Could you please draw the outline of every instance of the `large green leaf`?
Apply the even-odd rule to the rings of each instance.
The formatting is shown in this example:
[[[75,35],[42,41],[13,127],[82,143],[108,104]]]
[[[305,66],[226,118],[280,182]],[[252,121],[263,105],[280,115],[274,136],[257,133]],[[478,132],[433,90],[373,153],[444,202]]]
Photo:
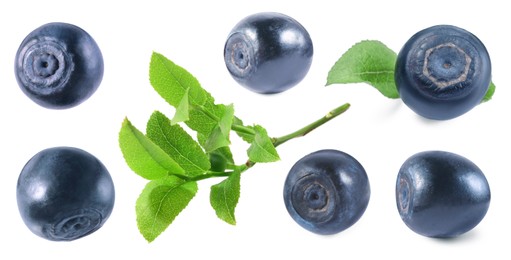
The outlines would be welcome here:
[[[126,118],[123,123],[119,135],[119,144],[124,157],[129,167],[136,173],[142,177],[151,180],[162,178],[170,174],[181,174],[185,173],[184,169],[164,151],[141,132],[137,128],[132,125],[130,121]]]
[[[151,58],[150,67],[150,81],[152,86],[160,95],[163,98],[174,107],[178,107],[187,91],[190,104],[197,106],[203,106],[207,104],[213,104],[214,100],[210,94],[201,87],[197,79],[191,74],[183,68],[177,65],[159,53],[154,52]]]
[[[197,192],[198,187],[196,182],[186,182],[174,176],[167,177],[149,182],[145,187],[136,202],[136,207],[137,223],[139,230],[146,240],[151,242],[163,232],[174,220],[179,214],[188,204]]]
[[[191,129],[196,131],[198,135],[204,136],[210,141],[200,144],[205,145],[206,150],[210,151],[216,147],[229,145],[228,139],[224,130],[227,121],[231,121],[231,125],[233,119],[226,118],[226,114],[230,114],[230,111],[225,111],[230,107],[222,105],[216,105],[212,96],[205,90],[200,85],[196,78],[187,71],[162,55],[157,53],[153,53],[150,65],[150,81],[154,89],[170,104],[176,108],[175,122],[184,121]]]
[[[184,170],[186,175],[191,176],[199,175],[204,173],[210,168],[209,159],[197,142],[180,126],[178,124],[172,125],[170,120],[163,114],[161,112],[155,111],[152,115],[147,124],[146,132],[148,137],[174,159]]]

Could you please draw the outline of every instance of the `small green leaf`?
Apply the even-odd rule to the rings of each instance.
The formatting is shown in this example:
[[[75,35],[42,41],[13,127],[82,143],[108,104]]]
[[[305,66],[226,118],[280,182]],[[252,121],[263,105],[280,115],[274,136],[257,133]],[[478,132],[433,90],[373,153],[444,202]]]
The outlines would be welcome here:
[[[252,162],[274,162],[280,160],[280,158],[271,139],[264,128],[258,125],[254,126],[255,134],[254,139],[247,151],[249,158]]]
[[[204,145],[204,148],[208,153],[221,147],[229,146],[230,144],[230,140],[229,142],[228,136],[225,136],[225,133],[221,131],[220,127],[216,127],[213,131],[209,136],[207,140]]]
[[[139,230],[146,240],[151,242],[161,234],[174,220],[179,214],[188,204],[197,192],[198,187],[196,182],[185,182],[174,176],[169,176],[165,178],[149,182],[145,187],[136,202],[136,207],[137,223]]]
[[[234,164],[234,161],[232,153],[229,146],[224,146],[208,153],[217,153],[219,154],[226,159],[228,164]],[[207,139],[208,138],[201,134],[198,134],[198,140],[200,144],[201,144],[203,148]]]
[[[189,93],[189,89],[186,89],[185,93],[182,98],[177,108],[174,116],[171,121],[172,125],[189,120],[189,99],[188,97]]]
[[[495,92],[496,87],[493,82],[490,82],[489,88],[488,89],[486,93],[481,102],[482,103],[484,103],[491,100]]]
[[[142,177],[151,180],[162,178],[170,174],[183,174],[185,170],[157,145],[131,124],[131,122],[126,118],[123,123],[119,135],[119,144],[124,157],[129,167],[136,173]]]
[[[161,112],[155,111],[150,118],[147,124],[147,130],[146,128],[147,137],[160,147],[178,163],[184,170],[187,176],[194,176],[202,174],[209,170],[210,166],[208,157],[196,141],[180,126],[178,124],[172,125],[169,119],[163,114]]]
[[[397,90],[394,78],[394,73],[397,54],[379,41],[367,40],[358,43],[353,46],[346,52],[340,58],[331,69],[327,78],[327,85],[335,84],[358,83],[366,83],[373,86],[385,96],[389,98],[399,98],[399,94]]]
[[[232,225],[236,225],[235,214],[235,208],[238,202],[240,194],[240,172],[233,172],[230,176],[221,182],[215,185],[211,186],[210,201],[211,205],[219,218]]]
[[[206,152],[210,152],[217,149],[221,147],[228,146],[230,145],[230,137],[229,139],[230,134],[231,126],[233,122],[234,114],[234,109],[232,104],[225,107],[224,112],[220,119],[219,119],[218,123],[208,137],[204,145]]]

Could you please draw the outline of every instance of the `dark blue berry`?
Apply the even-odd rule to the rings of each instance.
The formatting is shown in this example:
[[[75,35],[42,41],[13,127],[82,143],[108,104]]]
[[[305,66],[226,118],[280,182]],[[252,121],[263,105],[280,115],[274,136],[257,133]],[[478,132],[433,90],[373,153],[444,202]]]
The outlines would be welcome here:
[[[65,23],[48,23],[36,29],[26,36],[16,53],[15,64],[15,73],[18,84],[25,94],[36,103],[44,107],[54,109],[64,109],[76,106],[88,99],[98,88],[102,80],[104,69],[103,57],[97,44],[87,32],[77,26]]]
[[[296,85],[306,76],[312,63],[313,51],[313,46],[310,36],[304,27],[294,19],[286,15],[272,12],[265,12],[251,15],[240,21],[231,31],[225,44],[224,51],[224,57],[227,68],[234,79],[243,86],[257,93],[269,94],[282,92]]]
[[[419,234],[430,237],[444,238],[455,237],[467,232],[479,224],[486,214],[489,207],[491,197],[489,184],[482,171],[472,162],[466,158],[453,153],[441,151],[426,151],[414,155],[405,161],[398,174],[396,186],[396,202],[401,218],[408,227]]]
[[[448,25],[438,25],[423,30],[417,33],[408,40],[399,53],[397,58],[395,74],[396,85],[401,98],[405,104],[418,114],[429,119],[444,120],[455,118],[467,112],[480,103],[487,91],[491,80],[491,64],[488,52],[482,42],[473,34],[463,29]]]
[[[46,239],[54,241],[71,241],[88,235],[99,229],[108,219],[113,209],[115,198],[115,192],[112,178],[103,164],[95,157],[89,153],[80,149],[68,147],[56,147],[43,150],[32,157],[23,168],[19,177],[17,185],[17,202],[20,214],[27,227],[35,234]]]
[[[361,164],[353,157],[343,152],[335,150],[321,150],[305,156],[293,165],[286,179],[284,187],[284,201],[287,209],[292,218],[302,227],[314,233],[325,235],[338,233],[348,228],[358,221],[365,211],[370,197],[370,187],[367,175]]]

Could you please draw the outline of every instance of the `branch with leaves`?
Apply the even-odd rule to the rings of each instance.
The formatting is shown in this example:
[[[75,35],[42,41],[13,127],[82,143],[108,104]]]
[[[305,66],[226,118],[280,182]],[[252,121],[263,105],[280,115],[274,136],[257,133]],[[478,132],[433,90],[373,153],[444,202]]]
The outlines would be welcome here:
[[[276,148],[288,141],[306,134],[345,112],[351,106],[347,103],[334,109],[316,121],[302,128],[281,137],[271,138],[264,127],[257,125],[245,125],[241,119],[235,116],[233,105],[215,104],[214,98],[202,87],[194,76],[159,53],[153,53],[150,64],[150,83],[160,96],[176,109],[172,119],[157,111],[153,113],[147,123],[145,133],[139,130],[126,118],[123,123],[119,135],[119,145],[128,166],[137,174],[149,181],[136,201],[136,211],[138,228],[146,240],[150,242],[157,238],[189,203],[198,191],[198,181],[213,178],[223,178],[220,182],[210,187],[210,203],[219,218],[230,224],[236,224],[235,211],[240,194],[240,179],[242,174],[257,163],[277,162],[280,158]],[[327,84],[366,83],[373,86],[385,96],[393,99],[400,98],[393,78],[397,54],[378,41],[362,41],[351,48],[335,63],[328,75]],[[234,161],[230,148],[232,131],[249,144],[246,161],[237,165]],[[493,82],[483,102],[490,100],[495,90]],[[191,137],[186,130],[181,127],[182,123],[195,132],[196,138]]]
[[[246,126],[239,118],[234,116],[234,105],[215,104],[213,97],[201,87],[197,79],[185,70],[160,54],[153,53],[150,65],[150,82],[154,89],[171,105],[177,109],[174,116],[171,120],[159,111],[154,112],[147,123],[145,134],[138,130],[126,117],[119,134],[119,142],[121,150],[128,166],[136,173],[149,181],[138,198],[136,205],[137,223],[140,231],[146,240],[152,241],[162,233],[188,204],[198,191],[197,181],[212,178],[224,178],[219,183],[212,186],[210,193],[210,203],[219,218],[230,224],[236,224],[235,210],[240,194],[240,175],[257,163],[274,162],[280,160],[276,147],[290,140],[304,135],[341,114],[349,108],[349,104],[345,104],[335,109],[316,121],[300,129],[282,137],[270,138],[265,128],[259,125]],[[231,131],[235,133],[249,144],[246,162],[236,165],[229,147]],[[180,126],[181,122],[197,133],[196,140]]]

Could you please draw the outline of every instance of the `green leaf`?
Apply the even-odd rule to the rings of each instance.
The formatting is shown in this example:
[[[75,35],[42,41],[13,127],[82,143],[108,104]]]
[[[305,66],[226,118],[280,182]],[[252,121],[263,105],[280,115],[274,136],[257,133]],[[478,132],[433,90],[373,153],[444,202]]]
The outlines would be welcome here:
[[[153,87],[160,95],[163,98],[174,107],[178,107],[187,91],[189,91],[189,104],[196,106],[204,106],[207,104],[213,104],[214,100],[209,93],[203,89],[198,81],[194,76],[159,53],[154,52],[151,58],[150,67],[150,81]]]
[[[378,41],[371,40],[367,40],[358,43],[353,46],[346,52],[340,58],[331,69],[327,78],[327,85],[335,84],[358,83],[366,83],[373,86],[385,96],[389,98],[399,98],[399,94],[394,79],[394,73],[397,54],[382,43]]]
[[[484,103],[491,100],[495,92],[496,87],[493,82],[490,82],[489,88],[488,89],[486,93],[481,102],[482,103]]]
[[[221,105],[212,105],[208,108],[204,107],[191,107],[189,115],[189,120],[185,122],[188,127],[200,134],[208,136],[212,133],[217,126],[221,118],[225,112],[225,106]]]
[[[224,146],[215,150],[208,153],[208,154],[215,153],[216,153],[222,156],[226,160],[228,164],[234,164],[234,161],[232,153],[229,146]],[[204,145],[207,139],[208,138],[203,135],[199,134],[198,136],[198,140],[200,144],[204,147],[206,145]]]
[[[188,110],[188,120],[184,121],[191,129],[196,131],[200,135],[208,137],[215,131],[226,112],[224,105],[215,105],[213,97],[205,90],[201,86],[196,78],[191,74],[162,55],[157,53],[153,53],[150,65],[150,81],[154,89],[171,105],[176,108],[177,113],[181,114]],[[188,98],[188,109],[187,109],[185,103]],[[178,115],[177,119],[184,116]]]
[[[219,218],[232,225],[236,225],[235,212],[235,208],[238,202],[240,194],[240,172],[233,172],[230,176],[221,182],[215,185],[211,186],[210,201],[211,205]]]
[[[182,98],[177,108],[174,116],[171,121],[171,124],[176,124],[180,122],[184,122],[188,120],[189,120],[189,99],[188,97],[189,93],[189,89],[186,89],[185,93]]]
[[[210,168],[209,159],[197,142],[180,126],[178,124],[172,125],[170,120],[163,114],[161,112],[155,111],[150,118],[147,124],[147,130],[146,128],[147,137],[160,147],[183,168],[187,176],[196,176],[204,173]]]
[[[249,158],[252,162],[274,162],[280,160],[280,158],[271,139],[264,128],[258,125],[254,126],[255,134],[254,139],[247,151]]]
[[[234,109],[232,104],[225,107],[224,112],[217,124],[206,140],[204,146],[206,152],[210,152],[215,150],[221,147],[230,146],[230,141],[229,137],[232,123],[233,123],[234,113]]]
[[[163,232],[174,220],[179,214],[188,204],[197,192],[198,187],[196,182],[185,182],[174,176],[169,176],[165,178],[149,182],[145,187],[136,202],[136,207],[137,223],[139,230],[146,240],[151,242]]]
[[[162,178],[170,174],[183,174],[185,170],[169,156],[169,155],[131,124],[131,122],[126,118],[123,123],[119,135],[119,144],[124,157],[129,167],[136,173],[142,177],[151,180]]]

